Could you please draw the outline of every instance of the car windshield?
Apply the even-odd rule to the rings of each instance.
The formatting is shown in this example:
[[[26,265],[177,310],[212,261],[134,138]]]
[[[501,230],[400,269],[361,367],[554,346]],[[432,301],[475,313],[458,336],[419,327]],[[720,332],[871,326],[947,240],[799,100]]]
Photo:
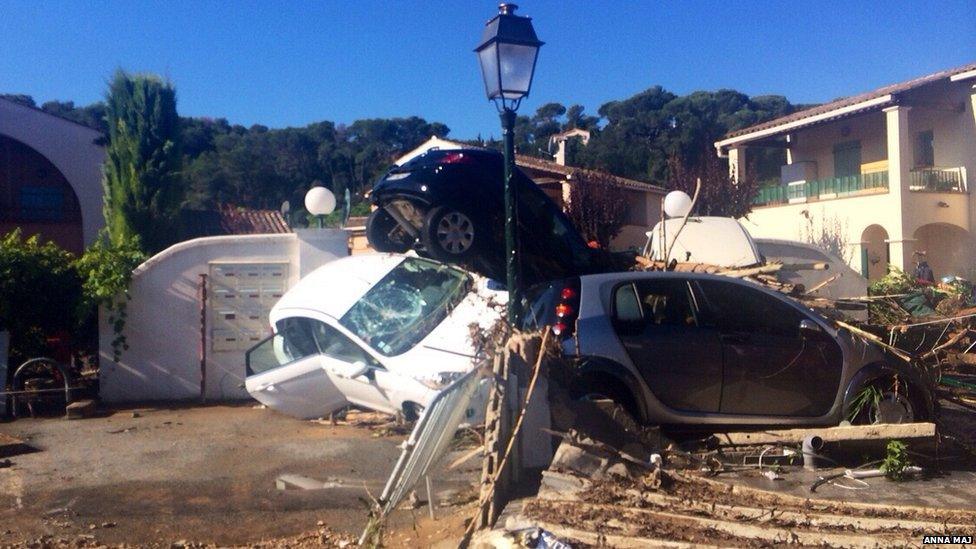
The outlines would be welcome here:
[[[430,333],[467,294],[471,286],[471,278],[462,271],[439,263],[417,258],[407,258],[369,290],[340,320],[341,324],[379,352],[387,356],[398,355],[410,349]]]

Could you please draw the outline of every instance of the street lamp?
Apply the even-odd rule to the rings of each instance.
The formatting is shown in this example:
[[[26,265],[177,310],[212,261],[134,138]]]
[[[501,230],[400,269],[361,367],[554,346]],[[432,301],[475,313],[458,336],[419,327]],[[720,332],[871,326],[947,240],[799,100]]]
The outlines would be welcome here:
[[[336,199],[333,193],[327,188],[320,186],[314,186],[306,194],[304,199],[306,210],[317,218],[319,228],[323,228],[323,216],[329,215],[335,210],[336,204]]]
[[[517,110],[523,97],[529,95],[539,49],[543,44],[537,37],[531,23],[531,18],[514,15],[517,5],[504,3],[499,5],[499,13],[485,25],[480,45],[474,50],[478,55],[488,99],[494,102],[499,111],[502,124],[504,144],[504,183],[506,260],[507,287],[509,292],[508,321],[514,326],[519,316],[521,293],[521,275],[517,226],[517,189],[512,179],[515,167],[514,140],[514,127]]]

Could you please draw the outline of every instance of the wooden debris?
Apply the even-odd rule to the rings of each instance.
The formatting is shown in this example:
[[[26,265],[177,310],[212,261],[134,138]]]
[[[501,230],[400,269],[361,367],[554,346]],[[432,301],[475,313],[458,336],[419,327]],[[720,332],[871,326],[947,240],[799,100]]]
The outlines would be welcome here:
[[[840,273],[838,273],[813,286],[811,289],[806,290],[805,294],[808,295],[813,293],[823,288],[831,283],[835,280],[840,277]]]
[[[897,439],[927,439],[935,437],[935,423],[908,423],[906,424],[884,424],[829,427],[725,433],[716,435],[721,441],[730,445],[756,445],[780,443],[795,444],[801,443],[808,436],[819,436],[826,442],[859,441]]]

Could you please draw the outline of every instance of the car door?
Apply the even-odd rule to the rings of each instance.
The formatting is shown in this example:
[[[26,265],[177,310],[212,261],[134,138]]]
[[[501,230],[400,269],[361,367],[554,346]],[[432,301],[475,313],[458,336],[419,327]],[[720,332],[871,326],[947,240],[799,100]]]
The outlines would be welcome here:
[[[390,401],[388,388],[396,383],[394,375],[389,373],[384,366],[363,348],[336,328],[325,323],[315,320],[312,328],[316,342],[321,352],[321,366],[329,376],[332,382],[350,403],[371,409],[391,413],[398,411],[394,403]]]
[[[677,410],[700,412],[718,412],[720,404],[723,365],[721,346],[715,329],[699,325],[693,297],[688,282],[681,279],[638,280],[616,286],[613,295],[613,321],[614,329],[632,361],[657,399],[670,408]]]
[[[376,381],[377,373],[385,374],[383,367],[367,353],[333,327],[315,319],[304,317],[290,317],[278,321],[278,333],[248,351],[246,389],[256,399],[277,411],[301,418],[322,417],[347,404],[354,404],[381,411],[394,412],[394,407]]]
[[[778,416],[819,416],[828,412],[838,391],[843,365],[842,351],[836,341],[824,331],[817,337],[802,337],[800,331],[800,321],[813,319],[781,298],[740,282],[709,279],[695,281],[694,286],[701,313],[701,322],[717,330],[722,344],[724,361],[722,393],[720,411],[727,414],[769,415]]]
[[[268,407],[285,414],[304,419],[323,417],[347,404],[347,398],[322,366],[322,359],[311,329],[310,319],[295,320],[286,318],[287,322],[279,323],[279,332],[251,348],[246,354],[247,374],[245,386],[250,395]]]

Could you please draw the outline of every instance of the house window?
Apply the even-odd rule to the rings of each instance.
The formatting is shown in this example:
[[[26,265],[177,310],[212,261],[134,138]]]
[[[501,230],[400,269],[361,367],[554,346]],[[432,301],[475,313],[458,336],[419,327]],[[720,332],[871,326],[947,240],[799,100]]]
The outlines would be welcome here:
[[[834,177],[844,177],[858,175],[860,174],[861,158],[861,145],[860,141],[852,141],[836,144],[833,149],[834,165]]]
[[[63,215],[64,196],[62,191],[59,187],[22,185],[19,190],[19,206],[21,219],[27,221],[58,221],[62,219]]]
[[[915,162],[915,167],[931,167],[935,165],[934,160],[934,147],[933,145],[934,137],[932,129],[918,133],[916,139]]]

